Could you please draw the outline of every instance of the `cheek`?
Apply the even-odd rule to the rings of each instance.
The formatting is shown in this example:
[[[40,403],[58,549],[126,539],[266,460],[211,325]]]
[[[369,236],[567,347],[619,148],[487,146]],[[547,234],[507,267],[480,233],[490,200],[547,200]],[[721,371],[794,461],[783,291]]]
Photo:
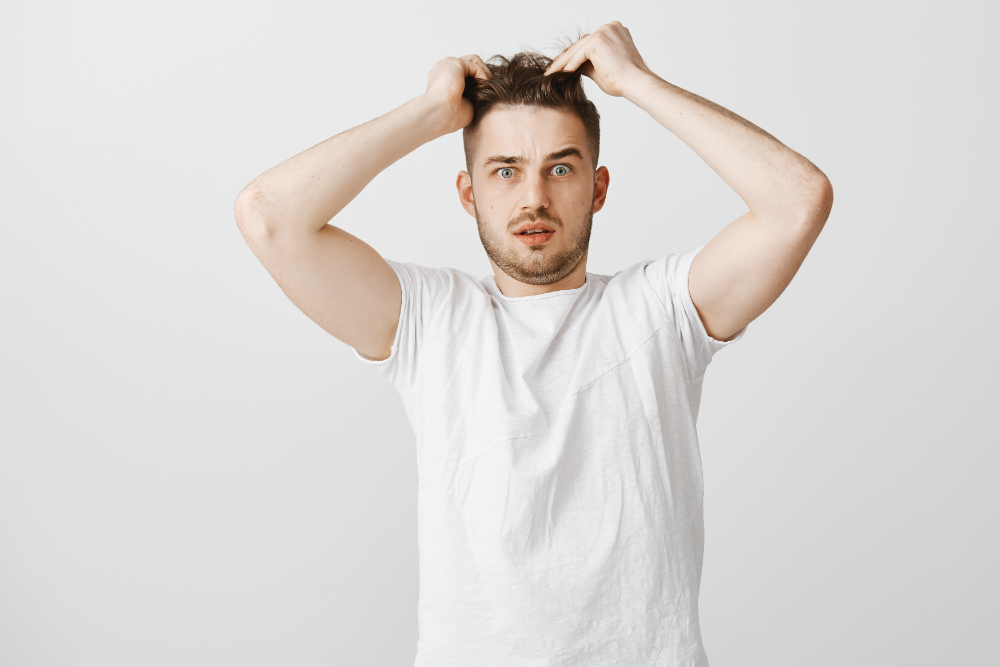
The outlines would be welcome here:
[[[477,210],[477,218],[481,226],[491,235],[495,237],[505,236],[508,220],[501,215],[495,203],[485,205],[481,204]]]
[[[491,226],[504,225],[510,220],[512,208],[510,201],[500,193],[490,192],[483,195],[477,200],[477,204],[481,213],[491,222]]]

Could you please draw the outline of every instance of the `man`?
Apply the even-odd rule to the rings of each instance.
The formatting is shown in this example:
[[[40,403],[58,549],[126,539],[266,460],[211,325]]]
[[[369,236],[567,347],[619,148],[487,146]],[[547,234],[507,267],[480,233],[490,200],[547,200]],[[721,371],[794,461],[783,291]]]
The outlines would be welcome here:
[[[313,320],[379,368],[400,392],[417,438],[420,578],[418,665],[706,665],[697,606],[703,554],[702,476],[696,429],[703,374],[714,353],[740,339],[747,325],[774,302],[798,269],[829,216],[833,197],[829,180],[812,163],[737,115],[661,79],[648,70],[625,27],[615,21],[583,37],[553,60],[531,53],[485,62],[475,55],[441,60],[430,72],[426,94],[371,122],[336,136],[262,174],[237,199],[236,216],[246,241],[291,299]],[[609,169],[598,166],[598,111],[584,95],[579,76],[590,76],[606,94],[628,98],[688,144],[740,195],[750,210],[699,249],[641,262],[610,277],[585,272],[592,215],[603,207],[609,186]],[[459,200],[476,222],[494,274],[481,280],[453,269],[436,269],[385,260],[373,248],[328,222],[384,168],[427,141],[464,127],[467,168],[457,178]]]

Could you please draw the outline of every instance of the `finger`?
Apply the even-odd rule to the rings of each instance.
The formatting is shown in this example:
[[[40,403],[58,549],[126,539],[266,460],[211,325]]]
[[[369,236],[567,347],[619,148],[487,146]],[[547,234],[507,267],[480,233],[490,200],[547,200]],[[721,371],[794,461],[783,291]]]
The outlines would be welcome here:
[[[591,53],[590,45],[582,46],[573,53],[562,67],[563,71],[573,72],[583,64],[588,61]]]
[[[596,71],[592,63],[588,61],[581,66],[580,72],[594,81],[601,89],[603,91],[607,93],[612,94],[607,86]]]
[[[561,71],[568,59],[582,47],[583,43],[589,39],[590,35],[589,34],[583,36],[576,42],[566,49],[555,58],[550,66],[545,73],[546,75],[557,71]]]
[[[585,35],[565,49],[555,58],[544,74],[549,74],[561,70],[568,58],[580,47],[581,43],[589,37],[589,35]]]
[[[470,54],[459,59],[466,65],[467,76],[472,76],[480,79],[491,80],[493,77],[491,72],[483,60],[477,54]]]

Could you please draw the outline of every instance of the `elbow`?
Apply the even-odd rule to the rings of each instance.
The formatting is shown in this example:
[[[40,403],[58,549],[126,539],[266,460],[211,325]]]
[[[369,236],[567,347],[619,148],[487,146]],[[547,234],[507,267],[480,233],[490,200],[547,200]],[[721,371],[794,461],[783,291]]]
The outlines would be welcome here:
[[[798,223],[809,228],[823,227],[832,209],[833,201],[833,189],[830,179],[813,163],[803,156],[798,155],[799,162],[792,178],[787,181],[785,198],[787,212],[795,211],[794,217]]]
[[[244,236],[251,234],[257,235],[257,230],[263,227],[261,211],[262,200],[259,194],[248,185],[238,196],[234,205],[234,214],[237,225]]]
[[[259,194],[248,187],[238,195],[234,208],[234,214],[236,223],[244,239],[251,248],[256,253],[272,238],[272,229],[267,223],[262,210],[262,200]]]
[[[831,181],[821,172],[813,191],[812,206],[809,208],[808,219],[809,224],[822,228],[828,219],[832,209],[834,197]]]
[[[795,218],[800,225],[810,230],[822,229],[831,212],[833,203],[833,190],[831,182],[823,172],[810,163],[809,175],[801,178],[794,198],[797,202],[794,208],[797,212]]]

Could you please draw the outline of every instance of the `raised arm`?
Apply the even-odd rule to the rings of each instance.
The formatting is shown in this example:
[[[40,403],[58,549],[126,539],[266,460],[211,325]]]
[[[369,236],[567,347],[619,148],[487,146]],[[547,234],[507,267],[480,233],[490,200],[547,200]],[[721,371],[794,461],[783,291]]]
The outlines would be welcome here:
[[[238,196],[235,207],[236,221],[246,242],[294,304],[326,331],[372,359],[387,359],[397,326],[401,299],[400,286],[391,268],[373,248],[340,228],[328,224],[378,173],[423,144],[468,125],[473,115],[471,103],[462,97],[467,76],[490,79],[490,71],[477,55],[444,59],[429,72],[427,92],[385,115],[337,135],[277,165],[252,181]]]
[[[582,38],[557,57],[548,72],[581,70],[607,93],[630,100],[687,144],[742,198],[750,211],[728,225],[703,248],[692,264],[689,276],[689,292],[709,335],[718,340],[727,340],[766,310],[788,286],[825,224],[833,203],[832,187],[826,176],[811,162],[747,120],[703,98],[664,81],[650,71],[639,54],[627,29],[615,21]]]

